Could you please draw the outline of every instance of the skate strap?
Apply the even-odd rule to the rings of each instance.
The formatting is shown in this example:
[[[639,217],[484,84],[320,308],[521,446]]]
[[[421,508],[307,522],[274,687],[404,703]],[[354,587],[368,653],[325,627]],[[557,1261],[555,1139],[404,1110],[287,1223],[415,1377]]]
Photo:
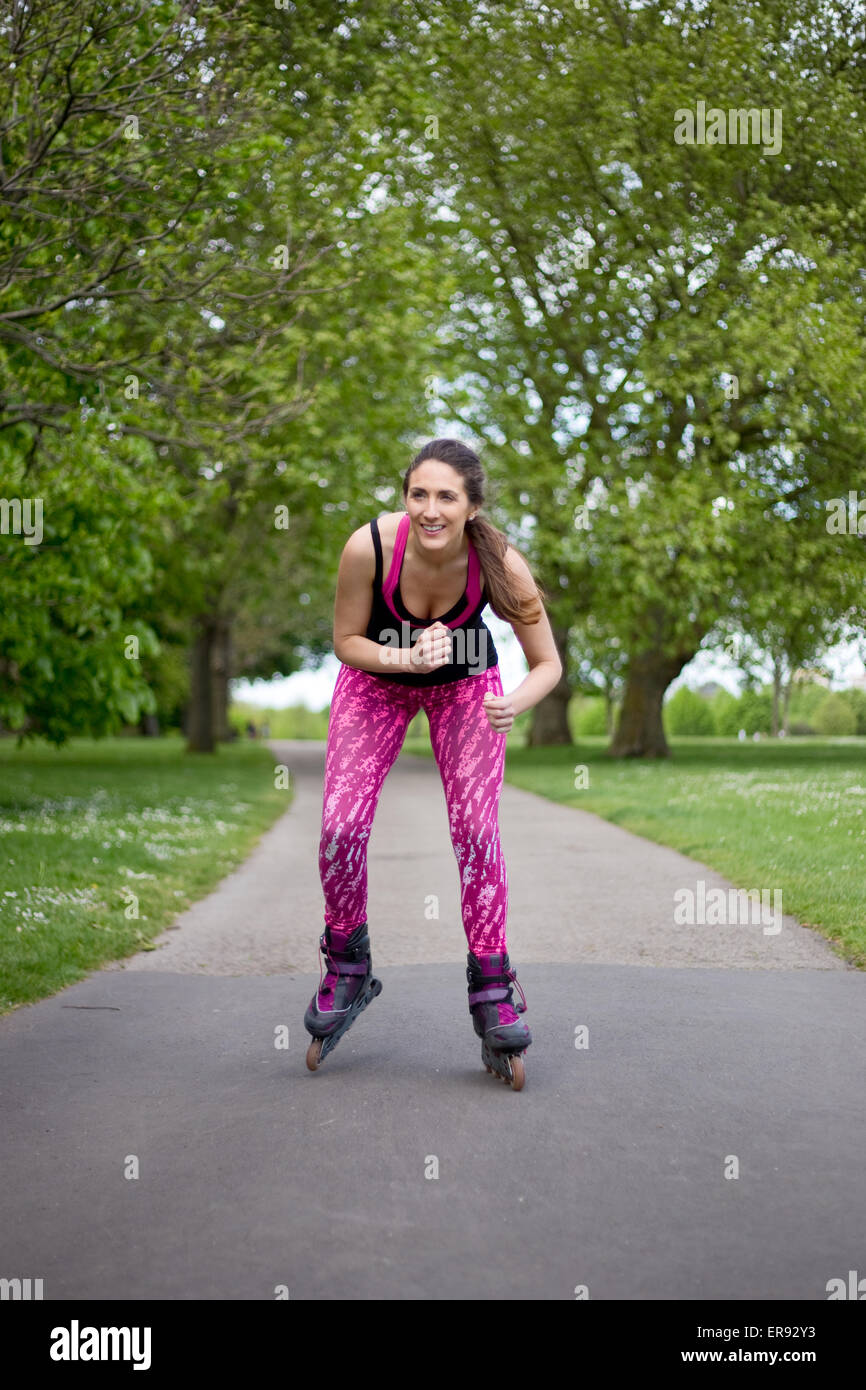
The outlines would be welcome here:
[[[329,965],[338,975],[363,975],[367,973],[367,962],[348,962],[332,957],[328,957]]]
[[[470,1006],[478,1002],[486,1001],[502,1000],[508,998],[508,990],[501,987],[490,987],[477,992],[469,993],[468,1002]]]

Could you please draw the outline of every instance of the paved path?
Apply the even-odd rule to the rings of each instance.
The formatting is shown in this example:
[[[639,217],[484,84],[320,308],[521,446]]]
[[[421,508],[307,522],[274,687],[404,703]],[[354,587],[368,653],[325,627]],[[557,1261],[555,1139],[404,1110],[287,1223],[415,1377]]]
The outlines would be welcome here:
[[[296,779],[296,801],[241,868],[165,933],[163,945],[0,1020],[0,1277],[43,1278],[45,1298],[272,1299],[283,1284],[292,1299],[571,1299],[582,1285],[593,1299],[826,1299],[827,1280],[866,1270],[866,1188],[862,1083],[866,1061],[866,977],[844,965],[817,935],[789,921],[773,936],[756,926],[674,927],[671,896],[677,888],[725,883],[704,867],[590,816],[505,786],[500,821],[510,875],[509,941],[527,995],[533,1036],[524,1091],[517,1095],[484,1073],[467,1013],[456,870],[435,763],[403,754],[386,782],[370,846],[370,918],[383,992],[315,1076],[305,1071],[302,1014],[313,990],[321,904],[316,865],[324,746],[301,743],[273,745]],[[439,895],[440,921],[425,921],[425,897]]]
[[[683,927],[674,923],[674,892],[685,888],[730,886],[724,878],[680,853],[656,845],[591,814],[554,803],[505,784],[500,809],[500,833],[509,873],[508,941],[514,964],[567,962],[780,969],[846,969],[822,937],[785,916],[777,934],[760,924]],[[296,793],[291,812],[267,832],[244,864],[213,893],[176,919],[178,929],[162,933],[157,951],[141,952],[115,968],[236,975],[318,971],[317,938],[323,927],[323,903],[317,867],[324,764],[323,743],[299,741],[271,744],[276,762],[290,768]],[[466,962],[466,943],[460,915],[458,868],[449,838],[446,803],[434,760],[402,753],[384,783],[368,848],[369,918],[375,966]],[[431,921],[425,914],[431,894],[439,900],[439,919]]]

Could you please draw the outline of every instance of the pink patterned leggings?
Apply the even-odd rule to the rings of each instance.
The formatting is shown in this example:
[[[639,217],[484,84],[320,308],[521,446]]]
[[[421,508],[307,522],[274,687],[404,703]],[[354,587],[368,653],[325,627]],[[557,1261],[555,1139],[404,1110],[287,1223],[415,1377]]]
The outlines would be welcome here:
[[[338,941],[367,920],[367,846],[382,786],[401,749],[409,723],[423,705],[428,717],[433,751],[440,772],[448,810],[450,835],[460,874],[462,919],[469,947],[476,955],[506,951],[507,875],[499,838],[498,811],[504,772],[506,735],[492,729],[482,704],[485,692],[503,695],[499,666],[440,686],[420,687],[401,684],[343,664],[339,672],[330,709],[325,770],[319,868],[325,903],[324,919]]]

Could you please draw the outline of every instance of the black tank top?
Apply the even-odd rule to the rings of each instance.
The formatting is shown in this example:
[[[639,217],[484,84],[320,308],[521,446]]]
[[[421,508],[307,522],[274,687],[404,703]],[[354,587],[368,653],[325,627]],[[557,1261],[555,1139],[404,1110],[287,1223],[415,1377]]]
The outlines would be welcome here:
[[[492,634],[480,616],[488,601],[483,593],[480,561],[468,531],[469,550],[467,583],[461,598],[447,613],[425,620],[416,619],[404,605],[398,588],[410,523],[409,513],[404,513],[398,526],[393,555],[387,578],[383,584],[383,554],[377,519],[370,521],[376,559],[371,617],[364,635],[380,645],[394,648],[413,646],[423,630],[438,621],[452,630],[452,660],[432,672],[416,673],[402,670],[390,672],[385,668],[374,673],[394,682],[416,686],[438,685],[477,675],[499,663]]]

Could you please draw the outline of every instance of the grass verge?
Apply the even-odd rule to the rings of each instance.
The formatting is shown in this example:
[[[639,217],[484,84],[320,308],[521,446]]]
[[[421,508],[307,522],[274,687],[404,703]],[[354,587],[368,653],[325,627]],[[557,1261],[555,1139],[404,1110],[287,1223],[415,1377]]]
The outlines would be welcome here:
[[[247,856],[263,833],[290,804],[293,790],[275,786],[273,755],[261,744],[221,744],[215,754],[189,754],[180,735],[159,738],[74,739],[60,751],[46,745],[17,748],[13,739],[0,742],[0,1013],[57,992],[105,963],[145,948],[184,908],[203,896]]]

